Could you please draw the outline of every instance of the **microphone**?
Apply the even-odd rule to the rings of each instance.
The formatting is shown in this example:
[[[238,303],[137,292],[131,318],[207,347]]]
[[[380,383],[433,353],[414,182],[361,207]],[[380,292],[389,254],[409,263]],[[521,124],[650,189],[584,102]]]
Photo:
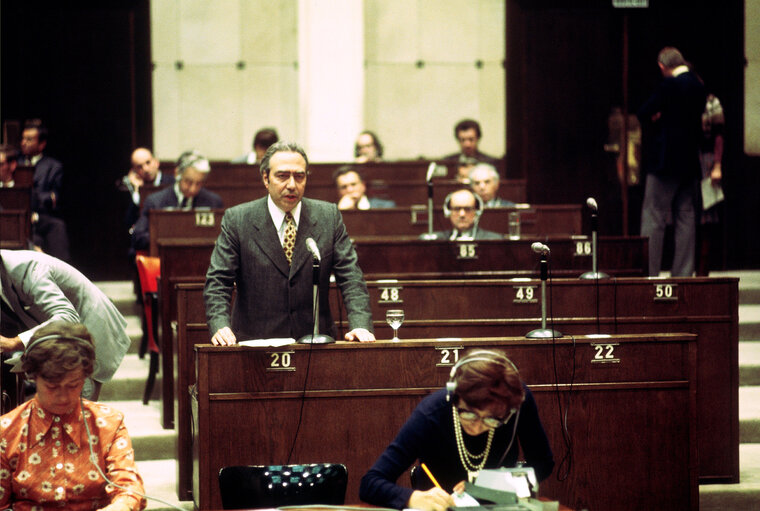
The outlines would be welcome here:
[[[536,242],[532,243],[531,248],[534,252],[543,255],[548,255],[550,251],[549,247],[546,245],[540,242]]]
[[[437,166],[435,162],[436,161],[431,161],[428,167],[426,175],[426,182],[430,183],[432,180],[435,171]]]
[[[586,204],[588,208],[595,212],[598,212],[598,206],[596,200],[592,197],[588,197],[586,201]]]
[[[306,244],[307,248],[313,257],[317,261],[321,261],[320,253],[317,245],[313,238],[310,237],[306,239]]]

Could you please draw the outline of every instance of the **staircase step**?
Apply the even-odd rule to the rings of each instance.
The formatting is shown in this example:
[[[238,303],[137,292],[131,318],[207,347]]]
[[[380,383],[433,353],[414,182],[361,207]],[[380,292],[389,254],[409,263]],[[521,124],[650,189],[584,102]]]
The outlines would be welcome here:
[[[741,443],[756,443],[760,444],[760,386],[739,387],[739,413],[740,433],[739,437]]]
[[[139,359],[137,354],[128,353],[124,358],[119,368],[112,379],[108,382],[104,383],[99,397],[99,401],[119,401],[142,400],[146,382],[149,371],[149,354],[143,359]],[[160,400],[161,396],[161,378],[159,369],[150,400]]]
[[[739,386],[745,386],[760,385],[760,342],[749,342],[743,341],[739,343]]]
[[[739,341],[760,341],[760,305],[751,304],[747,305],[739,305]]]
[[[699,511],[746,511],[760,509],[760,443],[741,443],[740,448],[740,483],[736,484],[712,485],[699,485]]]
[[[190,501],[179,502],[176,491],[176,461],[172,459],[170,460],[163,460],[141,461],[136,462],[137,468],[143,479],[146,495],[165,502],[161,502],[154,500],[148,500],[147,510],[156,511],[172,510],[178,507],[182,509],[189,510],[193,510],[193,503]]]

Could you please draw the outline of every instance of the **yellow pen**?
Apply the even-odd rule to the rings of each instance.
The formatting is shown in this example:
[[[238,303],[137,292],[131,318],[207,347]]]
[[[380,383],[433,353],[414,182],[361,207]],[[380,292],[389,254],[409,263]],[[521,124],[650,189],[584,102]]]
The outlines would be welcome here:
[[[442,489],[442,488],[428,468],[425,464],[426,463],[421,463],[421,466],[424,471],[437,488]]]

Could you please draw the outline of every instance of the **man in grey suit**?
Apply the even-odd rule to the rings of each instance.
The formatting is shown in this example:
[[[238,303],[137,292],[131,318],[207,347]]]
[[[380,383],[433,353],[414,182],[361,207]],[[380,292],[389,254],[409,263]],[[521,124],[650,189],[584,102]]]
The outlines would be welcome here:
[[[443,213],[451,221],[452,229],[434,232],[435,239],[442,240],[472,240],[503,239],[503,235],[495,232],[479,228],[478,223],[484,208],[482,199],[472,190],[468,188],[461,188],[450,193],[444,200]]]
[[[331,273],[335,278],[346,306],[349,329],[344,340],[365,342],[374,341],[368,292],[352,245],[336,205],[303,197],[307,179],[308,160],[304,150],[295,143],[279,142],[269,147],[260,165],[262,180],[269,193],[266,197],[229,208],[222,219],[221,230],[211,257],[204,292],[207,320],[214,345],[234,345],[238,339],[275,338],[300,338],[313,332],[313,287],[312,256],[305,243],[309,237],[315,241],[321,256],[319,279],[319,332],[335,337],[335,326],[331,316],[328,296]],[[235,284],[237,295],[230,315],[230,300]]]
[[[502,198],[498,196],[500,177],[495,167],[487,163],[477,163],[469,172],[470,187],[477,193],[483,201],[485,208],[500,207],[515,207],[515,202]]]
[[[95,345],[96,361],[94,372],[85,384],[82,396],[92,400],[97,400],[102,382],[110,380],[118,368],[131,343],[126,331],[127,322],[106,295],[75,268],[51,256],[34,251],[18,250],[0,250],[0,286],[3,331],[0,337],[0,347],[3,353],[18,352],[24,349],[35,330],[51,321],[60,320],[84,324],[91,333]]]

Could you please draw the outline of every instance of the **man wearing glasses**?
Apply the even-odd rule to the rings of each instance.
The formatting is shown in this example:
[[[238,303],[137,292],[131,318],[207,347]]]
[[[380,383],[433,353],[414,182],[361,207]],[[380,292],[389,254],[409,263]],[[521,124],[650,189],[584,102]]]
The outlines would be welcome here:
[[[368,292],[357,258],[336,205],[303,197],[308,175],[308,160],[305,152],[297,143],[277,142],[268,149],[260,165],[262,180],[268,192],[266,197],[233,207],[226,211],[221,224],[221,231],[211,257],[204,292],[207,320],[214,345],[235,345],[237,340],[268,338],[301,338],[313,332],[313,286],[312,257],[305,240],[313,238],[321,256],[319,279],[319,332],[335,338],[335,327],[330,311],[329,294],[330,274],[334,275],[346,306],[349,329],[344,340],[365,342],[374,341]],[[230,302],[234,285],[236,296],[231,312]]]
[[[473,191],[467,188],[462,188],[451,193],[445,198],[443,208],[445,216],[451,220],[452,229],[435,233],[436,239],[451,240],[469,240],[502,239],[504,235],[491,231],[479,229],[478,222],[484,207],[482,199]]]

